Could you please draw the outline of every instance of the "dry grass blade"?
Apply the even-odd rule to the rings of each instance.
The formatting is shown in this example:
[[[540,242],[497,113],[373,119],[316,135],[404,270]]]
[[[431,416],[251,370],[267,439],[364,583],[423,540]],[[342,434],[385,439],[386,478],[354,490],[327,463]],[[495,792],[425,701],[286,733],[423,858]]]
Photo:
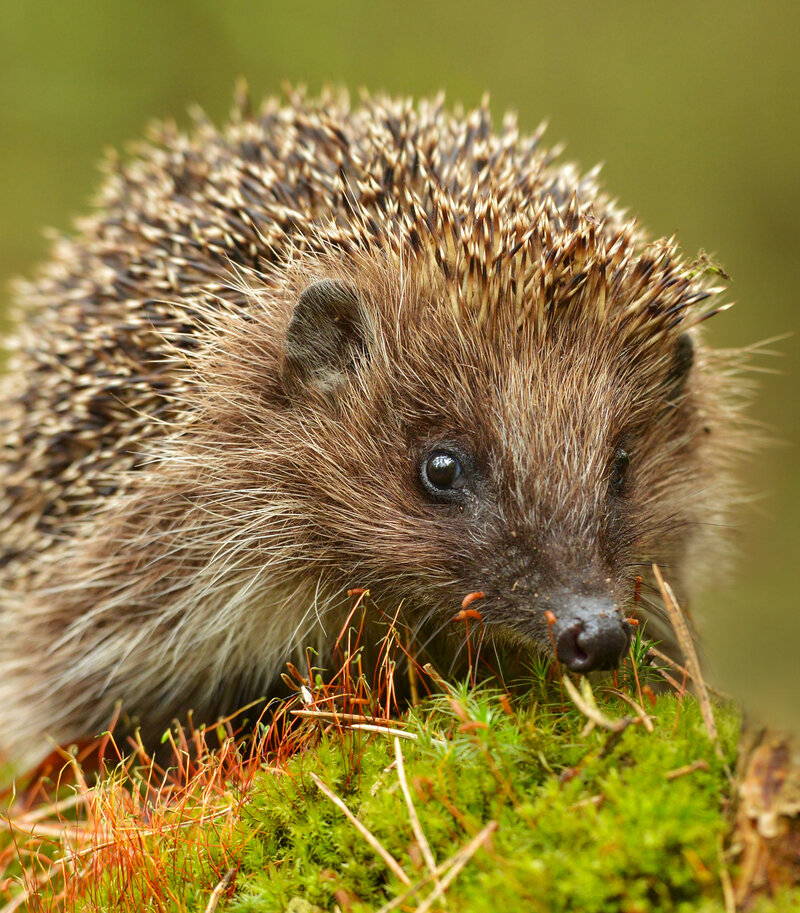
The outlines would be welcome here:
[[[687,669],[678,663],[651,643],[648,648],[647,653],[648,658],[654,657],[665,663],[673,669],[690,679],[693,678]],[[724,692],[707,684],[706,687],[710,693],[724,700],[730,700],[730,696]],[[669,680],[668,676],[664,676]]]
[[[60,817],[63,812],[76,806],[82,802],[88,802],[92,794],[92,789],[85,794],[76,793],[51,804],[46,804],[39,808],[29,810],[14,818],[0,818],[0,824],[26,831],[30,825],[51,817]]]
[[[699,770],[709,770],[709,765],[706,760],[701,758],[694,761],[688,764],[667,772],[665,776],[669,781],[692,773]]]
[[[389,725],[389,721],[376,717],[342,712],[310,709],[294,709],[290,711],[293,716],[312,718],[334,722],[342,722],[354,724],[367,724],[375,726],[381,726],[385,728]],[[401,721],[392,720],[392,725],[403,725]]]
[[[223,894],[231,885],[235,876],[235,869],[229,869],[213,890],[210,896],[206,907],[204,913],[214,913]]]
[[[411,881],[397,861],[382,845],[375,837],[356,817],[341,799],[327,787],[321,779],[314,772],[309,772],[310,777],[323,794],[339,808],[369,844],[381,857],[387,865],[403,884],[410,887]]]
[[[403,894],[393,899],[379,909],[376,913],[389,913],[401,906],[405,905],[407,901],[435,879],[447,872],[446,879],[442,879],[441,886],[442,893],[446,889],[476,850],[498,826],[497,821],[490,821],[467,845],[436,867],[435,871],[430,873],[412,886]],[[425,902],[434,902],[437,898],[433,896],[434,892]],[[449,872],[458,864],[458,869],[451,877]],[[419,913],[419,908],[415,913]]]
[[[412,741],[418,740],[417,733],[411,733],[391,727],[383,726],[377,726],[370,724],[364,724],[354,723],[349,726],[350,729],[370,732],[374,733],[391,735],[396,738],[400,738]]]
[[[695,684],[698,701],[706,728],[718,758],[723,756],[708,690],[701,672],[699,661],[692,637],[682,611],[669,584],[664,580],[659,568],[653,564],[653,573],[685,659],[688,671]]]
[[[425,887],[441,875],[446,872],[452,863],[452,859],[448,859],[437,867],[436,870],[413,884],[410,888],[401,895],[388,902],[377,911],[377,913],[390,913],[394,910],[403,905]]]
[[[363,724],[353,723],[348,728],[352,730],[358,730],[376,733],[380,735],[388,735],[403,739],[410,741],[418,741],[419,737],[416,733],[412,733],[385,726],[375,726],[367,724]],[[437,738],[430,736],[430,743],[440,746],[444,746],[447,744],[446,740]]]
[[[479,848],[491,835],[498,825],[496,821],[490,821],[464,848],[456,853],[450,860],[451,864],[438,886],[417,909],[414,913],[426,913],[452,882]]]
[[[291,710],[292,715],[342,724],[346,724],[348,729],[366,731],[381,734],[386,734],[413,741],[418,739],[417,734],[400,729],[377,717],[370,717],[332,711],[304,710]],[[391,721],[396,722],[402,725],[402,721]]]
[[[85,827],[79,822],[67,822],[59,824],[35,823],[28,828],[23,827],[17,822],[6,820],[3,825],[26,837],[37,839],[46,838],[57,840],[69,837],[71,832],[78,835],[84,833]]]
[[[396,764],[400,785],[406,802],[413,831],[423,857],[437,889],[440,887],[436,873],[437,864],[418,817],[408,785],[405,770],[403,755],[399,738],[395,738],[394,743]]]
[[[578,709],[590,720],[597,725],[612,732],[621,732],[631,723],[630,718],[612,719],[603,714],[597,705],[588,680],[582,677],[580,693],[569,677],[565,675],[562,680],[567,693]]]
[[[622,700],[634,709],[638,718],[642,723],[648,732],[653,733],[655,729],[652,719],[638,702],[628,695],[618,689],[610,688],[607,692]]]
[[[442,677],[436,670],[431,663],[426,663],[423,667],[423,669],[428,676],[447,694],[454,695],[455,693],[451,684],[445,681]]]

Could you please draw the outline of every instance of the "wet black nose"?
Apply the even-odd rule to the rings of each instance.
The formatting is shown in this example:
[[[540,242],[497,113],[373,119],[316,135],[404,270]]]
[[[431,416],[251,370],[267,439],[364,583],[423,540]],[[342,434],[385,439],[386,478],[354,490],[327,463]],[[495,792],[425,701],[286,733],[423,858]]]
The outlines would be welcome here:
[[[578,600],[568,609],[556,614],[556,622],[553,629],[557,659],[571,670],[582,673],[591,671],[612,669],[616,667],[627,649],[630,641],[630,627],[620,616],[619,612],[610,600],[595,598]]]

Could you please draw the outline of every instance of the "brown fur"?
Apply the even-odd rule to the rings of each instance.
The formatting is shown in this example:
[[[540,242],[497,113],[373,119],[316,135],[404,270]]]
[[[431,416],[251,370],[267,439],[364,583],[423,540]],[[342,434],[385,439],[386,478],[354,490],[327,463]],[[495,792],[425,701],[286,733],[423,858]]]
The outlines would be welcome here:
[[[317,102],[297,96],[252,118],[244,109],[222,133],[202,121],[189,138],[164,125],[128,165],[112,167],[95,216],[80,222],[75,239],[60,241],[38,280],[19,291],[27,317],[18,335],[0,416],[5,443],[0,530],[0,739],[18,754],[36,755],[44,733],[62,741],[91,734],[106,722],[118,698],[155,733],[192,707],[209,719],[271,689],[284,662],[309,642],[321,648],[340,623],[347,587],[369,587],[381,605],[434,632],[473,590],[487,593],[479,608],[495,642],[548,649],[544,611],[553,592],[608,590],[620,606],[630,606],[634,578],[658,561],[684,597],[715,557],[734,497],[729,465],[743,441],[735,354],[708,351],[697,327],[719,305],[701,270],[686,263],[672,241],[649,242],[586,177],[539,149],[539,137],[520,138],[511,119],[494,132],[487,110],[448,113],[439,101],[419,104],[369,97],[356,107],[328,94]],[[368,355],[332,386],[293,376],[286,363],[287,328],[302,290],[327,277],[358,293]],[[475,491],[466,506],[431,502],[419,488],[419,454],[437,441],[460,445],[475,460]],[[609,465],[621,443],[632,456],[625,497],[609,499]],[[694,365],[671,385],[680,340],[688,332],[694,342]]]

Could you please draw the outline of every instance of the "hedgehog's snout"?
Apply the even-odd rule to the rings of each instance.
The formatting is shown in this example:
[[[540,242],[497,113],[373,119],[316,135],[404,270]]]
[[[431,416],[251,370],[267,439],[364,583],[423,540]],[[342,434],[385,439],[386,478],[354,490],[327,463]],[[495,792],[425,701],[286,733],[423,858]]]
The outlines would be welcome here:
[[[586,673],[591,671],[612,669],[616,667],[627,649],[630,641],[630,627],[621,616],[613,601],[606,597],[577,597],[557,612],[553,632],[557,659],[574,672]]]

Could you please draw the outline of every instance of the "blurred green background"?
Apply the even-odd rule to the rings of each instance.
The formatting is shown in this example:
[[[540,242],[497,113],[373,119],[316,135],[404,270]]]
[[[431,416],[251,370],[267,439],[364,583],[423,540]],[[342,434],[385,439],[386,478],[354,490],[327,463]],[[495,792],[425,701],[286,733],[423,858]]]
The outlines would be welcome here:
[[[363,0],[268,2],[264,0],[139,0],[135,3],[0,0],[0,310],[8,303],[8,279],[29,272],[47,250],[42,227],[69,228],[71,217],[83,211],[97,183],[96,163],[104,149],[137,137],[150,118],[171,116],[186,124],[188,107],[195,102],[220,121],[229,109],[235,77],[245,74],[256,98],[278,91],[284,79],[316,89],[324,82],[419,95],[445,89],[450,100],[473,104],[488,89],[495,113],[517,108],[526,129],[549,117],[549,141],[567,140],[567,155],[587,168],[603,160],[605,185],[656,234],[678,233],[688,253],[711,250],[734,278],[729,295],[740,304],[708,325],[713,343],[737,347],[798,328],[800,178],[798,172],[800,61],[800,5],[788,2],[548,2],[396,2]],[[760,361],[775,374],[764,374],[755,411],[782,443],[760,455],[747,469],[750,484],[760,495],[741,535],[740,575],[698,602],[709,658],[719,680],[739,694],[759,695],[761,706],[800,722],[800,623],[795,562],[800,558],[800,476],[798,472],[800,343],[796,335],[776,344],[782,356]]]

